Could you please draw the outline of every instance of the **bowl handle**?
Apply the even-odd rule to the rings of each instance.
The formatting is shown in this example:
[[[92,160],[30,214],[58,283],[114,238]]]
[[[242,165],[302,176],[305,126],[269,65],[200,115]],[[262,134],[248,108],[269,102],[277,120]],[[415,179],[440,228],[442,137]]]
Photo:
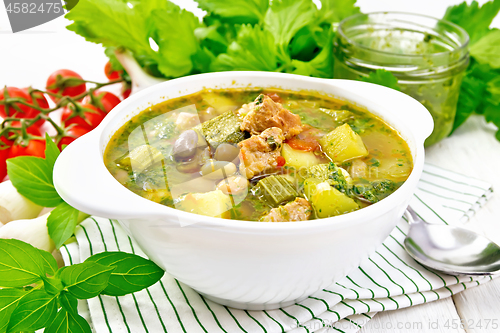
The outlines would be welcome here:
[[[106,169],[100,149],[99,137],[101,132],[94,130],[76,140],[65,148],[58,158],[54,167],[53,178],[55,188],[64,201],[75,208],[88,214],[112,219],[137,218],[154,215],[159,210],[158,205],[151,201],[141,198],[121,185]],[[138,205],[138,199],[143,201]]]

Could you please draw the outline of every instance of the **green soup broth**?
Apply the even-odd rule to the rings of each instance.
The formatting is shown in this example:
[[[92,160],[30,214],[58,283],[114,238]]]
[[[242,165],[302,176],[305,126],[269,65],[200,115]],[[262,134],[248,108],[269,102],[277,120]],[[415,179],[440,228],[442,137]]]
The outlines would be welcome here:
[[[308,91],[299,92],[277,89],[235,89],[203,90],[194,94],[168,100],[145,110],[131,119],[113,135],[106,148],[104,155],[104,164],[117,181],[137,195],[172,208],[179,208],[179,202],[190,193],[206,193],[216,190],[221,181],[220,177],[213,179],[204,178],[201,167],[215,158],[216,147],[212,146],[198,148],[195,160],[179,161],[172,157],[173,145],[182,132],[193,128],[200,133],[200,143],[203,139],[202,124],[227,112],[231,112],[241,119],[242,115],[238,111],[244,104],[252,102],[261,94],[266,94],[282,104],[284,108],[299,116],[310,139],[320,141],[325,135],[346,123],[362,140],[368,152],[366,156],[334,163],[348,173],[346,188],[334,183],[330,184],[354,199],[360,209],[394,192],[408,178],[413,166],[410,150],[397,131],[376,116],[361,108],[325,95]],[[248,180],[247,191],[237,194],[229,193],[230,203],[224,212],[216,216],[229,219],[252,221],[259,221],[277,205],[271,204],[255,191],[260,181],[269,174],[263,174]],[[298,196],[311,200],[304,190],[304,176],[301,172],[301,164],[294,165],[290,159],[273,174],[282,176],[295,188]],[[393,186],[371,202],[359,189],[371,184],[378,186],[390,182]],[[314,159],[313,165],[333,162],[321,147],[307,154]],[[133,163],[135,155],[141,154],[140,146],[153,147],[144,153],[148,162],[139,167]],[[237,158],[231,162],[237,167],[234,176],[239,175]],[[314,219],[321,215],[315,210],[309,218]],[[283,143],[294,147],[293,138]],[[190,120],[183,123],[178,117],[184,117]],[[244,133],[248,138],[250,133]]]

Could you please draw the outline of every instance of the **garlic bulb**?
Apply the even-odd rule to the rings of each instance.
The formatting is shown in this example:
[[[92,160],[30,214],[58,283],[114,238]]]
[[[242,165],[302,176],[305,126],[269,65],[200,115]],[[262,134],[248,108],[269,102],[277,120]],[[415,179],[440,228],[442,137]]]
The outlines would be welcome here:
[[[0,238],[7,239],[17,239],[30,244],[38,248],[52,253],[55,249],[54,243],[50,238],[48,234],[47,224],[47,220],[50,213],[49,213],[33,219],[25,219],[13,221],[0,228]]]
[[[42,210],[42,207],[35,204],[18,193],[16,188],[13,186],[11,181],[6,181],[1,183],[0,184],[0,223],[6,224],[12,221],[22,219],[29,219],[37,217]]]

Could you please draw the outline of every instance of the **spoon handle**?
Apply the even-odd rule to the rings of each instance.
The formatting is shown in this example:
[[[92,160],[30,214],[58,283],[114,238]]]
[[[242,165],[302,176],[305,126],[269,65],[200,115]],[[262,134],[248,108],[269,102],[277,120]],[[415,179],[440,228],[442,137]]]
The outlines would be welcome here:
[[[408,206],[406,210],[404,215],[405,215],[410,225],[411,224],[412,224],[420,222],[426,222],[422,220],[411,207],[412,206]]]

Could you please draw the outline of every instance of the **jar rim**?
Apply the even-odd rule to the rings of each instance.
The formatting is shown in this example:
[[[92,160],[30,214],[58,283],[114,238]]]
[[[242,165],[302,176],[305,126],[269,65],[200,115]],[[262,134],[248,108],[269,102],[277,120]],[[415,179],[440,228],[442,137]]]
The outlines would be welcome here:
[[[344,19],[338,24],[337,33],[339,34],[355,47],[367,50],[367,51],[394,56],[402,56],[410,58],[420,58],[424,56],[437,57],[447,56],[452,53],[459,53],[467,49],[470,39],[467,31],[458,25],[450,21],[444,19],[440,19],[427,15],[403,12],[395,11],[382,11],[380,12],[360,13],[348,17]],[[351,37],[347,36],[343,28],[346,24],[354,20],[364,17],[377,16],[377,15],[392,16],[396,16],[398,15],[412,17],[418,17],[432,20],[450,27],[460,34],[459,37],[463,36],[463,40],[460,45],[458,45],[451,50],[433,53],[411,54],[402,54],[394,52],[385,51],[366,46],[352,39]],[[405,22],[418,26],[423,26],[409,20]]]

